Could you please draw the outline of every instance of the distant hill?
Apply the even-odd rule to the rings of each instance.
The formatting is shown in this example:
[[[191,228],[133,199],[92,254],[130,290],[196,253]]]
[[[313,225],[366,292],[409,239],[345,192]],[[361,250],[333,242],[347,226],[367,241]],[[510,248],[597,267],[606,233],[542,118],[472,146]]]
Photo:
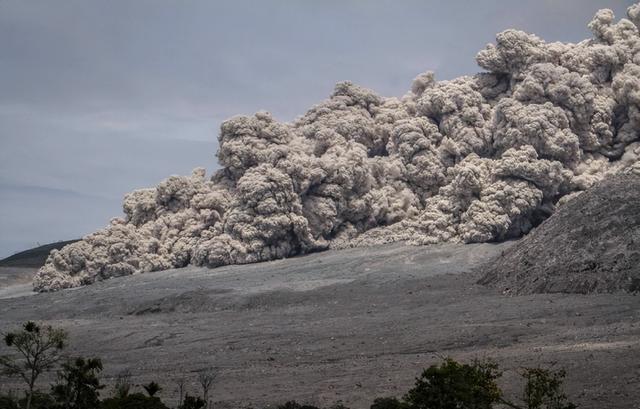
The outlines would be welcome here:
[[[39,268],[44,264],[51,250],[55,249],[59,249],[78,240],[69,240],[67,241],[63,241],[47,244],[34,248],[17,253],[4,259],[0,260],[0,267],[20,267]]]

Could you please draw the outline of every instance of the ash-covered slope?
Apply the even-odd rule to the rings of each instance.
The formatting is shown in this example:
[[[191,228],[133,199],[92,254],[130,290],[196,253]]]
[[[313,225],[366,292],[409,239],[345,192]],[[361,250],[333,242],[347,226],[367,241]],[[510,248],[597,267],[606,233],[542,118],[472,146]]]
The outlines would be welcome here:
[[[524,238],[479,269],[486,274],[479,283],[497,287],[507,292],[520,293],[566,292],[575,293],[630,291],[640,291],[640,176],[626,175],[609,178],[565,204],[557,212]]]
[[[403,98],[386,98],[347,82],[338,84],[332,96],[292,123],[279,123],[267,113],[232,118],[221,125],[218,158],[222,168],[208,181],[201,169],[189,177],[171,177],[156,187],[131,193],[124,199],[124,218],[114,220],[110,226],[58,251],[54,251],[34,281],[35,290],[48,291],[87,284],[110,277],[195,264],[212,267],[270,260],[322,249],[351,247],[406,240],[415,244],[494,241],[521,236],[554,212],[555,206],[563,197],[586,189],[606,175],[625,169],[638,169],[640,149],[640,4],[628,9],[628,18],[615,22],[611,10],[600,10],[589,25],[595,37],[577,44],[549,43],[518,30],[506,30],[475,57],[485,73],[436,83],[432,73],[420,74]]]

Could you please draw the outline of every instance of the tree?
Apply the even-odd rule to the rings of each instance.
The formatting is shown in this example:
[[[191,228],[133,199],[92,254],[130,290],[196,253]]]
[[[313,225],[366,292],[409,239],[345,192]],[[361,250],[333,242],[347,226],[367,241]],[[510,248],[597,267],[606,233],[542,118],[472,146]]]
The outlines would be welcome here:
[[[205,407],[208,408],[209,406],[209,395],[210,389],[213,383],[217,376],[217,375],[214,369],[206,371],[201,371],[198,375],[198,381],[202,388],[203,393],[202,394],[203,399],[206,403]]]
[[[564,370],[555,371],[543,368],[524,368],[520,374],[525,379],[525,383],[520,405],[508,400],[506,400],[496,381],[501,375],[496,364],[491,361],[475,361],[471,364],[461,364],[448,357],[439,365],[433,365],[426,369],[416,381],[415,386],[404,397],[402,401],[392,398],[377,398],[370,409],[490,409],[499,404],[514,409],[575,409],[576,405],[570,402],[562,390],[563,380],[566,374]]]
[[[181,407],[183,402],[185,389],[185,379],[181,377],[176,379],[175,380],[179,397],[179,400],[178,407]]]
[[[156,393],[157,393],[162,390],[162,389],[159,384],[153,381],[148,384],[144,385],[142,385],[145,390],[150,397],[154,397]]]
[[[496,382],[501,375],[496,364],[490,361],[476,361],[471,364],[461,364],[448,357],[441,365],[433,365],[426,369],[416,381],[414,388],[409,391],[403,399],[409,409],[489,409],[500,400],[502,394]]]
[[[576,405],[568,401],[567,397],[562,391],[563,380],[566,375],[564,370],[555,371],[539,367],[537,368],[525,368],[521,375],[526,381],[522,400],[526,409],[575,409]]]
[[[79,357],[74,360],[70,360],[62,364],[62,368],[58,373],[58,383],[52,386],[52,395],[61,407],[65,409],[92,409],[98,406],[99,400],[99,390],[105,387],[100,384],[98,375],[103,369],[101,360],[97,358],[92,358],[86,359]]]
[[[42,328],[34,322],[29,321],[24,324],[22,329],[5,334],[4,339],[5,344],[18,352],[19,358],[13,358],[9,356],[0,356],[0,365],[8,376],[19,376],[27,385],[26,409],[31,409],[35,383],[40,374],[51,369],[60,358],[60,352],[65,346],[67,339],[67,333],[61,329],[55,329],[50,326]]]

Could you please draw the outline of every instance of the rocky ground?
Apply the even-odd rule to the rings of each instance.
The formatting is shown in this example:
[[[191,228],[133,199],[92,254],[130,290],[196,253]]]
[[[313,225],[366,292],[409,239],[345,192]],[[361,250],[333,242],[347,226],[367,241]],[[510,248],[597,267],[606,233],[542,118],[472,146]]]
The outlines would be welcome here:
[[[616,292],[621,291],[640,292],[640,177],[633,175],[622,175],[606,179],[562,206],[558,211],[515,245],[506,250],[497,258],[491,260],[479,269],[485,276],[479,281],[504,291],[518,293],[573,293]]]
[[[32,295],[29,285],[14,281],[0,290],[0,329],[6,330],[32,318],[69,329],[71,337],[70,354],[102,356],[106,364],[104,373],[108,384],[115,374],[128,367],[137,383],[158,380],[164,387],[164,398],[175,397],[173,379],[185,375],[192,393],[196,391],[194,371],[215,367],[220,372],[212,392],[217,408],[261,405],[291,399],[325,405],[340,400],[352,408],[368,408],[374,397],[404,393],[422,369],[448,355],[464,361],[479,357],[494,357],[505,371],[502,382],[508,392],[519,386],[517,372],[519,366],[552,365],[566,368],[568,393],[583,408],[634,408],[640,404],[640,297],[622,293],[585,295],[547,294],[512,296],[475,284],[479,277],[472,270],[511,247],[512,243],[415,247],[398,244],[319,253],[292,259],[214,269],[189,268],[117,278],[74,290]],[[2,379],[5,388],[13,387],[9,380]]]

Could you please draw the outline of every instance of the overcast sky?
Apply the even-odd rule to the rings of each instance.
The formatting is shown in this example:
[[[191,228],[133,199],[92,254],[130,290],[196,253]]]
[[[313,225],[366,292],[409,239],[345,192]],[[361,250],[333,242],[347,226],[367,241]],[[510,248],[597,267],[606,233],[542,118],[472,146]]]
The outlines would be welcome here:
[[[535,33],[548,41],[579,41],[589,36],[586,25],[598,8],[612,8],[619,18],[633,1],[556,0],[424,1],[178,1],[0,0],[0,257],[47,242],[77,238],[107,224],[110,218],[121,214],[121,197],[130,190],[153,185],[170,174],[188,174],[193,167],[204,166],[210,171],[216,169],[217,127],[227,117],[264,110],[287,122],[329,95],[336,81],[347,80],[369,87],[386,96],[405,94],[417,73],[432,69],[440,80],[478,72],[473,56],[500,31],[512,27]]]

